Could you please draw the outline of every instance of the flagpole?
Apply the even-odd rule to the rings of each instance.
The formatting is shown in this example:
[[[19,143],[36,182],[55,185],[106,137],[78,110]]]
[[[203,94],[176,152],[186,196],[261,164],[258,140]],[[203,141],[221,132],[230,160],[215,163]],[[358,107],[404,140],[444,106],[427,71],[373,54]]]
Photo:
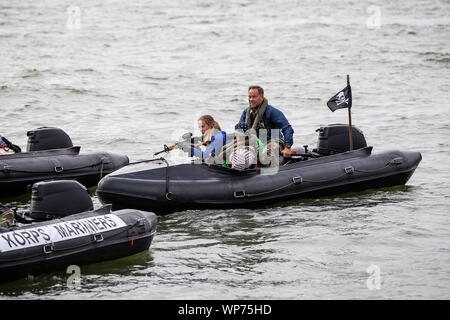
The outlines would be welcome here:
[[[353,145],[352,130],[351,113],[351,109],[349,106],[348,110],[349,124],[349,141],[350,151],[354,150],[353,149]],[[347,75],[347,85],[350,85],[349,75]]]

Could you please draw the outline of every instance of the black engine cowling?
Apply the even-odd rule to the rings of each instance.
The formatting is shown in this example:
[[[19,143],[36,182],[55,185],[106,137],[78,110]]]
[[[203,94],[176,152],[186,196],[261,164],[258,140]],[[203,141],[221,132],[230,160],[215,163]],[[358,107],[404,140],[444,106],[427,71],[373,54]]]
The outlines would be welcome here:
[[[315,151],[321,155],[328,155],[350,151],[349,134],[349,126],[342,124],[333,124],[317,129],[319,135],[317,149],[313,151]],[[353,150],[368,147],[364,136],[361,130],[352,125]]]
[[[27,152],[36,151],[48,150],[55,149],[68,148],[73,147],[72,141],[68,134],[59,128],[49,127],[42,127],[27,132],[28,139],[27,148]]]
[[[91,210],[93,210],[93,202],[86,188],[81,184],[74,180],[53,180],[51,181],[44,181],[33,184],[30,211],[29,216],[36,220],[46,220],[64,217],[69,215]]]

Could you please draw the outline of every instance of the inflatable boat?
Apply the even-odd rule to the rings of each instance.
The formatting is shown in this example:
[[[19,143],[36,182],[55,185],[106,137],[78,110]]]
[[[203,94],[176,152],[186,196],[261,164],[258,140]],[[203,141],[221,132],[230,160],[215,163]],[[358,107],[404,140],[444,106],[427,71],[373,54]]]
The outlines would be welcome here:
[[[395,150],[373,153],[373,148],[367,145],[363,134],[358,128],[353,127],[354,150],[349,151],[348,128],[344,125],[331,125],[320,129],[318,147],[312,151],[298,149],[291,159],[283,159],[277,168],[254,168],[241,171],[234,170],[221,166],[195,162],[176,165],[171,165],[163,158],[156,159],[129,165],[107,176],[100,181],[96,191],[99,198],[104,204],[112,204],[113,208],[121,208],[126,207],[152,211],[158,214],[164,214],[182,210],[197,209],[250,208],[264,206],[288,200],[306,198],[406,184],[421,160],[420,152]]]
[[[53,128],[43,127],[27,132],[28,138],[27,151],[13,154],[6,154],[0,155],[0,197],[12,196],[27,193],[29,186],[36,182],[51,179],[75,179],[88,187],[95,186],[102,177],[128,164],[129,160],[126,155],[122,155],[103,152],[99,152],[86,154],[80,154],[80,146],[73,146],[71,139],[64,131],[58,128]]]
[[[0,228],[0,281],[9,281],[24,277],[66,269],[71,265],[81,266],[87,264],[129,256],[148,249],[156,231],[157,218],[154,213],[130,209],[112,211],[109,205],[96,210],[93,209],[92,201],[85,187],[73,180],[54,181],[42,182],[33,185],[32,200],[30,212],[19,214],[15,212],[16,224],[7,228]]]

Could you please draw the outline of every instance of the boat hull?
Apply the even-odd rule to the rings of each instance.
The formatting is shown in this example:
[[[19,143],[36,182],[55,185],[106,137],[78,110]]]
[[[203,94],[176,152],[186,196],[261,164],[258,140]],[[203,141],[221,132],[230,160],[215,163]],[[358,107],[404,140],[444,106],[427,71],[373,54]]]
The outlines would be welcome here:
[[[154,213],[128,209],[111,212],[109,206],[93,211],[80,213],[60,219],[37,223],[7,230],[3,230],[0,234],[0,281],[9,281],[24,277],[66,269],[70,264],[79,266],[129,256],[148,249],[156,232],[157,217]]]
[[[150,165],[147,170],[141,167],[134,170],[125,166],[123,174],[120,170],[100,181],[97,188],[97,194],[102,202],[112,204],[114,208],[131,207],[143,210],[150,210],[158,214],[170,213],[176,211],[194,209],[254,208],[291,200],[315,197],[376,188],[380,188],[406,184],[421,160],[421,153],[415,152],[387,151],[373,156],[371,147],[330,156],[298,162],[281,166],[277,170],[263,169],[256,169],[243,172],[202,164],[186,164],[175,166],[168,166],[163,163]]]
[[[80,147],[72,147],[72,148],[30,152],[11,155],[4,155],[0,157],[0,197],[4,197],[18,195],[29,192],[29,186],[37,182],[47,180],[75,179],[87,187],[95,186],[102,177],[128,164],[129,162],[128,156],[102,152],[86,154],[79,154]]]

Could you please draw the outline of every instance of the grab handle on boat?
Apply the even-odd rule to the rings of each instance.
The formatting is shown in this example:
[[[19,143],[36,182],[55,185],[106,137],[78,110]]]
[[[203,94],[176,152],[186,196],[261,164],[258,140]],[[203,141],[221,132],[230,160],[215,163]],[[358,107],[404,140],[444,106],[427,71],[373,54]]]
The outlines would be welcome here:
[[[171,200],[173,199],[173,194],[171,192],[167,192],[165,195],[166,199],[170,201]]]
[[[48,245],[44,245],[43,248],[43,252],[46,254],[48,254],[52,252],[54,248],[53,245],[54,244],[46,244]]]
[[[354,172],[354,168],[351,166],[347,166],[349,167],[345,167],[344,170],[346,174],[353,174]]]
[[[54,167],[54,171],[57,173],[60,173],[64,170],[62,166],[60,165]]]
[[[401,165],[403,162],[403,158],[401,157],[398,157],[394,158],[389,162],[390,164]]]
[[[297,176],[292,178],[292,182],[295,184],[300,184],[304,181],[303,180],[302,176]]]
[[[104,239],[102,234],[94,234],[93,236],[93,240],[98,243],[103,241]]]
[[[244,190],[240,191],[235,191],[234,193],[234,197],[237,198],[242,198],[246,196],[246,191]]]

